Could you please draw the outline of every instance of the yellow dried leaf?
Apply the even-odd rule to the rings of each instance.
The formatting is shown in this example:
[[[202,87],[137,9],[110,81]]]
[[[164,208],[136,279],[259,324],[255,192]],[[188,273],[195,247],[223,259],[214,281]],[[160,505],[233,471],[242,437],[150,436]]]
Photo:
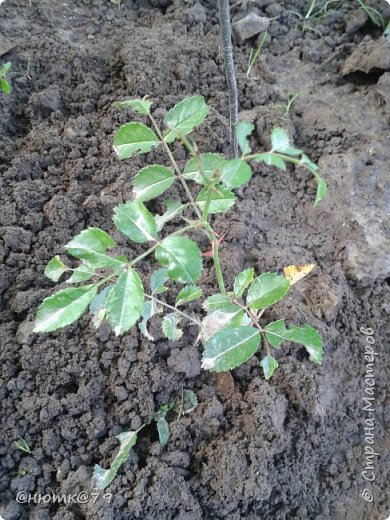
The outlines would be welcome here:
[[[301,266],[291,265],[283,269],[284,277],[289,281],[290,285],[292,285],[298,282],[313,270],[316,264],[306,264]]]

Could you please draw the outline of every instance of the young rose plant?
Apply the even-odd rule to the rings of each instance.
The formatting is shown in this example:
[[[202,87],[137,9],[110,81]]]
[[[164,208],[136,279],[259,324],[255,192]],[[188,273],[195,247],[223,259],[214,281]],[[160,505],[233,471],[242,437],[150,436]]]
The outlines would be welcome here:
[[[276,127],[271,133],[271,150],[258,153],[252,151],[248,139],[253,129],[252,123],[240,122],[237,129],[237,139],[241,152],[240,158],[228,160],[216,153],[200,153],[188,134],[207,117],[208,109],[202,96],[196,95],[184,99],[168,111],[160,128],[151,113],[151,102],[146,98],[129,100],[118,103],[119,108],[128,108],[148,119],[151,126],[138,122],[130,122],[119,128],[114,137],[114,149],[119,159],[125,160],[137,153],[144,154],[155,148],[164,149],[170,166],[155,164],[145,166],[133,178],[133,199],[114,208],[113,222],[119,232],[136,244],[145,244],[145,250],[137,256],[118,256],[110,252],[117,245],[109,234],[98,228],[87,228],[65,245],[66,253],[81,261],[78,267],[70,268],[56,255],[45,268],[45,275],[56,283],[65,272],[72,274],[66,282],[74,286],[61,290],[42,301],[36,316],[35,332],[50,332],[74,323],[88,308],[96,328],[106,319],[117,336],[124,334],[138,322],[140,331],[149,339],[154,340],[148,330],[149,318],[166,311],[162,321],[162,331],[168,339],[177,340],[182,336],[181,323],[185,320],[197,325],[203,346],[202,368],[215,372],[228,371],[248,361],[263,344],[264,355],[260,363],[266,379],[271,377],[278,365],[271,351],[280,348],[283,342],[290,341],[303,345],[314,363],[321,363],[323,354],[322,340],[318,332],[308,324],[286,326],[283,319],[263,324],[261,319],[265,311],[284,297],[292,285],[314,266],[288,267],[283,274],[267,272],[257,277],[252,267],[238,273],[231,288],[226,288],[219,257],[220,238],[212,226],[212,214],[228,212],[235,204],[236,198],[232,190],[246,184],[252,176],[252,164],[262,162],[285,171],[287,162],[310,171],[317,185],[315,205],[326,195],[326,182],[319,175],[318,168],[303,152],[292,145],[285,130]],[[202,290],[196,286],[202,272],[202,252],[193,238],[205,234],[211,244],[211,255],[219,291],[203,301],[205,315],[202,319],[184,311],[185,304],[201,298]],[[147,207],[148,202],[161,195],[176,182],[182,186],[186,200],[165,200],[166,211],[161,215],[153,215]],[[136,269],[138,262],[153,255],[157,266],[145,288]],[[186,148],[190,156],[183,170],[179,167],[169,145],[177,140]],[[180,218],[183,225],[170,234],[164,234],[165,223]],[[168,290],[167,283],[178,288],[175,300],[160,296]],[[191,183],[197,189],[189,189]]]

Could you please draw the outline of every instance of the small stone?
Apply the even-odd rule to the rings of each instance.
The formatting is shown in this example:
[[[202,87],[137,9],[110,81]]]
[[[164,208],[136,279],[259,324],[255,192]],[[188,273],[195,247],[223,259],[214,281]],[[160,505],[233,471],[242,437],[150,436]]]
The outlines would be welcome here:
[[[269,26],[270,22],[269,18],[259,16],[255,13],[251,12],[233,25],[235,32],[240,40],[240,41],[244,41],[265,31]]]

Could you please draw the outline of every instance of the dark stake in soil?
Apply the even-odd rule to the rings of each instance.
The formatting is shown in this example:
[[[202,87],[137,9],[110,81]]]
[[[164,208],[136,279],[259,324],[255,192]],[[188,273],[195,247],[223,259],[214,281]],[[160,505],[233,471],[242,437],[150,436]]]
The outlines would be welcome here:
[[[306,173],[289,168],[284,174],[261,165],[228,218],[215,218],[215,229],[226,236],[220,251],[225,274],[229,283],[240,269],[252,265],[259,273],[295,263],[315,262],[318,266],[268,318],[285,317],[289,322],[310,323],[322,332],[326,346],[323,366],[313,366],[302,349],[290,345],[277,352],[280,367],[270,382],[265,382],[256,357],[223,379],[199,370],[201,350],[190,327],[182,340],[171,345],[154,326],[155,344],[144,339],[136,329],[117,339],[105,325],[96,333],[88,317],[58,333],[39,336],[31,333],[35,313],[40,300],[53,292],[53,284],[43,277],[44,266],[54,254],[63,254],[63,244],[86,226],[98,226],[112,232],[111,216],[114,205],[131,198],[130,178],[144,163],[165,160],[156,152],[124,162],[118,162],[111,147],[114,130],[133,115],[114,109],[113,102],[127,97],[149,94],[155,105],[157,118],[186,94],[201,93],[212,108],[210,117],[195,135],[201,150],[228,152],[228,108],[215,5],[196,2],[123,1],[121,8],[107,0],[52,2],[45,0],[7,0],[0,6],[0,61],[12,61],[12,95],[0,95],[1,210],[0,214],[1,376],[0,514],[5,520],[162,519],[383,520],[389,513],[386,441],[385,391],[387,380],[386,333],[389,304],[389,191],[390,151],[389,43],[361,10],[342,2],[315,27],[322,34],[304,32],[291,10],[306,13],[308,2],[275,3],[261,0],[232,6],[235,21],[252,10],[271,19],[269,40],[247,79],[247,56],[257,39],[235,44],[241,116],[255,120],[254,146],[263,147],[274,124],[288,128],[296,143],[318,162],[329,185],[329,198],[313,210],[314,184]],[[170,424],[171,436],[168,446],[161,451],[154,428],[146,428],[129,459],[110,486],[111,502],[100,498],[87,504],[16,503],[17,492],[62,495],[89,489],[93,464],[109,465],[118,446],[115,436],[126,428],[137,429],[159,405],[179,395],[183,386],[196,392],[200,403],[196,411]],[[369,326],[374,331],[376,353],[371,380],[366,380],[365,339],[358,329]],[[365,446],[373,446],[374,482],[364,481]],[[370,424],[362,399],[369,384],[374,384],[374,411]],[[201,284],[207,295],[216,287],[212,267],[209,263]],[[286,117],[277,107],[298,90],[299,96]],[[17,450],[13,443],[20,436],[29,443],[30,455]],[[389,4],[377,1],[374,5],[389,20]],[[373,494],[373,502],[365,502],[361,495],[366,488]],[[365,438],[365,427],[372,427],[374,445]],[[116,236],[123,251],[130,245]],[[178,197],[183,194],[175,187],[169,195]],[[185,158],[177,148],[178,161]],[[147,262],[140,271],[147,274]]]

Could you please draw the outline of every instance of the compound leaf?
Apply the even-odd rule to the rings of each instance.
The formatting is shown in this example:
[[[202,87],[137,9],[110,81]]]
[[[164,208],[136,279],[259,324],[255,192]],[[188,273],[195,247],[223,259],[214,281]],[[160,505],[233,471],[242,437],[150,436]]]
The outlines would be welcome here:
[[[225,212],[231,208],[234,204],[236,200],[234,193],[227,189],[221,186],[217,186],[211,193],[211,201],[209,207],[209,213],[221,213]],[[202,210],[204,209],[210,188],[205,186],[199,193],[196,199],[196,203]]]
[[[180,290],[180,291],[176,297],[175,306],[178,306],[192,301],[199,298],[202,294],[202,290],[200,288],[193,285],[188,285]]]
[[[107,300],[110,291],[114,284],[110,284],[94,297],[89,306],[89,311],[93,316],[92,321],[95,328],[99,328],[105,317],[106,313],[105,304]]]
[[[135,112],[141,115],[149,115],[152,102],[148,101],[145,97],[141,99],[134,99],[121,101],[116,103],[116,107],[122,109],[129,108]]]
[[[281,128],[274,128],[271,133],[271,144],[272,150],[270,151],[275,151],[283,153],[290,147],[290,140],[287,131]]]
[[[201,323],[200,337],[204,344],[219,331],[227,327],[234,328],[249,324],[249,320],[242,309],[237,305],[232,304],[228,313],[220,310],[216,310],[204,317]]]
[[[194,95],[186,98],[174,106],[166,115],[164,119],[164,123],[168,130],[164,138],[167,143],[171,142],[181,135],[185,135],[189,133],[205,119],[208,113],[208,108],[203,97],[199,95]]]
[[[164,316],[162,324],[162,331],[165,336],[166,337],[171,340],[176,340],[180,339],[183,333],[182,330],[177,327],[181,320],[181,318],[178,314],[174,312]]]
[[[137,173],[133,180],[133,190],[135,199],[142,201],[148,201],[162,194],[172,185],[175,180],[175,174],[169,169],[160,165],[155,164],[144,167]]]
[[[323,355],[323,344],[322,339],[317,330],[307,324],[302,327],[291,325],[287,330],[283,320],[279,320],[269,324],[265,327],[266,337],[270,344],[278,349],[283,341],[290,341],[301,344],[305,347],[309,354],[309,360],[317,364],[321,364]]]
[[[248,182],[251,177],[252,173],[251,167],[244,161],[240,159],[231,159],[233,160],[228,160],[223,163],[221,169],[221,180],[226,187],[230,189],[238,187]]]
[[[264,153],[260,153],[253,156],[253,160],[256,162],[263,162],[269,166],[273,166],[283,171],[287,170],[286,169],[286,165],[283,159],[279,157],[271,152],[266,152]]]
[[[94,276],[96,270],[95,266],[86,262],[84,262],[73,270],[73,272],[70,278],[65,282],[70,284],[83,282],[88,280]]]
[[[247,303],[248,307],[255,309],[262,309],[274,304],[280,300],[288,292],[290,285],[286,278],[275,273],[268,272],[261,275],[254,280],[248,291],[246,304]]]
[[[104,231],[98,228],[89,228],[84,230],[65,245],[65,248],[70,255],[81,259],[97,268],[106,267],[118,267],[124,264],[123,261],[110,257],[105,254],[106,250],[115,246],[114,240]]]
[[[135,152],[144,153],[149,152],[153,147],[157,147],[161,142],[153,131],[142,123],[134,122],[130,122],[120,127],[114,136],[113,147],[119,159],[123,159],[130,158]]]
[[[207,298],[202,305],[205,310],[209,313],[219,310],[223,312],[234,312],[237,306],[237,305],[232,303],[231,299],[226,295],[218,293],[211,296]]]
[[[243,155],[247,155],[251,153],[251,150],[248,139],[249,135],[253,132],[254,128],[254,124],[246,121],[240,121],[237,126],[236,131],[237,141]]]
[[[278,366],[278,363],[276,359],[269,355],[265,357],[259,362],[262,367],[264,374],[266,380],[269,380]]]
[[[216,372],[227,371],[236,367],[247,361],[256,351],[260,343],[260,335],[258,330],[252,327],[244,326],[243,327],[223,329],[209,339],[203,352],[202,365],[204,369]]]
[[[149,241],[153,241],[157,239],[157,228],[155,220],[152,214],[147,209],[141,201],[129,201],[114,208],[114,212],[113,221],[118,229],[122,233],[136,243],[143,243]]]
[[[170,236],[161,241],[156,250],[155,255],[158,262],[167,269],[168,278],[180,283],[195,283],[201,275],[202,266],[201,253],[196,243],[186,237],[174,236]]]
[[[157,230],[160,231],[167,222],[174,219],[178,215],[190,204],[182,204],[181,202],[177,202],[171,199],[165,200],[166,210],[163,215],[156,215],[155,219],[157,226]]]
[[[145,337],[151,341],[155,341],[153,337],[149,332],[147,328],[148,322],[151,317],[162,312],[162,308],[156,304],[153,300],[145,302],[143,306],[142,317],[142,321],[139,322],[139,328],[141,332]]]
[[[317,364],[321,364],[323,356],[323,344],[322,339],[320,335],[317,330],[307,324],[306,323],[303,327],[299,327],[295,325],[291,325],[286,335],[286,339],[303,345],[306,349],[309,354],[309,360]]]
[[[241,297],[248,286],[252,283],[254,275],[254,268],[247,268],[236,276],[233,286],[233,290],[236,297],[239,298]]]
[[[63,263],[58,255],[54,256],[48,263],[44,271],[45,276],[56,283],[59,280],[63,273],[70,269]]]
[[[199,162],[192,157],[186,164],[183,173],[183,177],[187,180],[191,180],[196,182],[199,184],[205,184],[209,182],[214,174],[219,171],[221,165],[224,163],[225,159],[221,155],[213,153],[207,153],[199,155]]]
[[[38,309],[35,322],[34,332],[50,332],[66,326],[77,320],[82,314],[96,295],[97,289],[95,285],[88,285],[78,288],[69,288],[61,290],[43,300]]]
[[[132,327],[138,320],[142,314],[144,299],[144,293],[142,283],[138,275],[133,269],[129,268],[120,276],[109,292],[105,307],[108,321],[113,329],[116,336],[121,335]]]
[[[268,342],[275,348],[280,348],[281,344],[284,340],[287,332],[284,321],[283,319],[272,322],[265,327],[265,335]]]
[[[120,448],[116,456],[109,469],[105,470],[99,465],[95,465],[92,479],[91,488],[100,490],[104,489],[109,485],[116,475],[119,468],[128,458],[130,450],[137,443],[137,433],[133,431],[130,431],[119,434],[116,438],[120,441]]]

